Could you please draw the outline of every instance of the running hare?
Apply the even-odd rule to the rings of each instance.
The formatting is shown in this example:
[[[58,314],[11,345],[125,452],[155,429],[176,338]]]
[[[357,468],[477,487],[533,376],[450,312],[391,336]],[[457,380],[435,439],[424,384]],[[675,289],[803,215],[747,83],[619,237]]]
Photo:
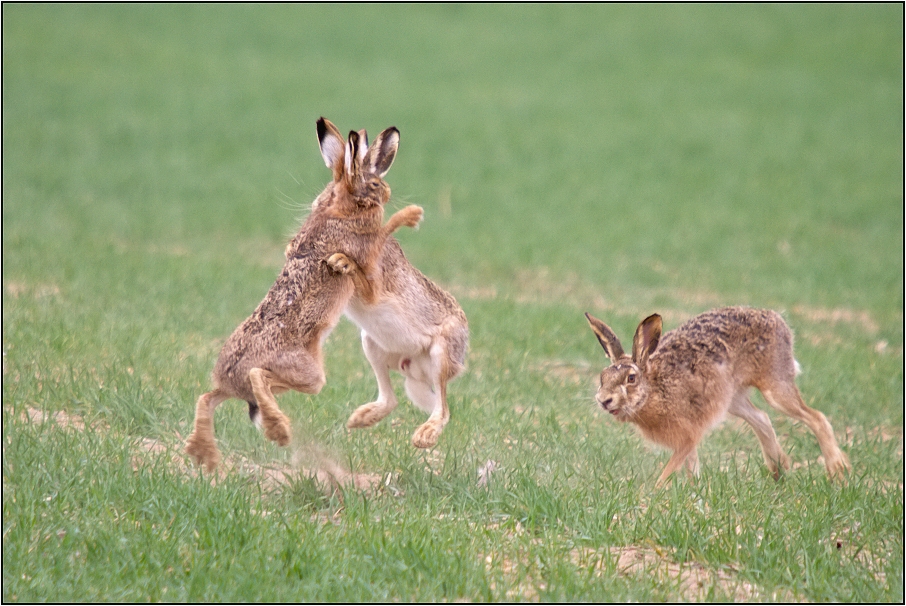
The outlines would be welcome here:
[[[399,142],[399,131],[392,127],[382,132],[371,148],[366,149],[357,132],[351,132],[346,143],[333,124],[322,118],[316,123],[321,154],[334,177],[313,203],[311,213],[287,248],[286,262],[282,272],[254,313],[233,332],[222,349],[212,375],[214,390],[202,395],[197,402],[194,429],[187,442],[186,452],[211,472],[219,464],[220,456],[214,439],[213,416],[215,408],[226,399],[239,398],[248,401],[250,418],[262,427],[266,437],[282,446],[288,444],[291,437],[289,419],[279,410],[274,396],[290,389],[316,395],[325,383],[321,345],[337,322],[355,288],[353,279],[326,262],[333,254],[340,253],[352,260],[369,276],[388,236],[402,225],[416,227],[423,216],[419,206],[409,206],[395,213],[383,227],[384,205],[390,197],[390,188],[382,179],[393,162]],[[372,278],[363,288],[378,284]]]
[[[446,390],[447,383],[464,371],[469,335],[466,316],[454,298],[427,278],[407,260],[398,242],[391,237],[386,240],[372,276],[342,255],[333,255],[330,263],[339,271],[350,272],[356,285],[355,293],[347,305],[345,313],[361,330],[363,348],[377,378],[379,392],[377,401],[362,405],[353,412],[347,423],[348,428],[371,427],[389,414],[398,404],[391,382],[389,370],[393,369],[405,375],[405,391],[414,404],[430,415],[428,420],[416,430],[411,443],[418,448],[433,448],[449,418]],[[360,131],[361,138],[367,142],[365,131]]]
[[[662,323],[659,314],[651,315],[640,323],[634,337],[631,357],[626,355],[614,332],[601,321],[586,313],[587,321],[613,364],[601,372],[596,401],[619,420],[635,423],[647,439],[674,451],[657,482],[658,487],[684,462],[690,473],[698,474],[697,446],[707,431],[722,421],[727,412],[743,419],[753,428],[761,444],[765,461],[775,478],[779,477],[779,466],[789,470],[790,459],[781,449],[768,416],[752,405],[747,394],[749,387],[757,387],[771,406],[807,424],[818,439],[829,476],[839,479],[850,466],[847,456],[838,447],[830,424],[822,413],[809,407],[803,401],[794,380],[799,368],[793,356],[793,334],[780,315],[773,311],[733,307],[705,312],[662,336]]]

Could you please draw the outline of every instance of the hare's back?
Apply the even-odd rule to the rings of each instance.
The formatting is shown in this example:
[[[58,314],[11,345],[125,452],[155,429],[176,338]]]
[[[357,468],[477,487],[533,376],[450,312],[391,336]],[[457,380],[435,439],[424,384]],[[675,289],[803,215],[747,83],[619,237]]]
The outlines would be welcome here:
[[[391,236],[384,245],[380,261],[382,280],[383,298],[393,300],[399,304],[400,312],[408,316],[410,320],[437,325],[455,318],[465,324],[465,315],[455,298],[427,277],[409,262],[397,240]]]
[[[691,319],[676,329],[664,335],[654,355],[663,364],[694,370],[698,367],[703,372],[710,367],[719,366],[724,369],[733,371],[742,380],[747,380],[748,375],[759,372],[764,365],[792,365],[792,333],[780,315],[774,311],[742,307],[729,307],[709,311]]]

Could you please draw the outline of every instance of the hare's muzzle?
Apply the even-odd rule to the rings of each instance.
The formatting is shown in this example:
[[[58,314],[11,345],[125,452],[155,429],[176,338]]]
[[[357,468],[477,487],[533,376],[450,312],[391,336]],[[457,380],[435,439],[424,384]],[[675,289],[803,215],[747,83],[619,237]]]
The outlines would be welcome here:
[[[598,400],[598,402],[604,410],[608,412],[613,415],[615,415],[619,412],[619,408],[610,409],[614,402],[614,397],[608,397],[603,400]]]

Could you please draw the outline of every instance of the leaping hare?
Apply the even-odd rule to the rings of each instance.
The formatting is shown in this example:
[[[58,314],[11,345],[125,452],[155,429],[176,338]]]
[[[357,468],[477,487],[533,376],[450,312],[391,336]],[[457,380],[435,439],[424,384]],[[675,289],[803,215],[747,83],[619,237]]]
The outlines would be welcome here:
[[[289,420],[278,407],[274,396],[290,389],[316,395],[325,383],[321,345],[337,322],[355,288],[352,278],[326,262],[337,253],[353,261],[369,276],[387,239],[400,226],[416,227],[424,214],[419,206],[409,206],[395,213],[383,227],[384,205],[390,198],[390,187],[382,180],[395,158],[399,140],[399,131],[392,127],[382,132],[370,149],[360,140],[357,132],[351,132],[346,143],[333,123],[321,117],[316,124],[322,158],[333,173],[333,179],[313,202],[311,213],[287,248],[285,267],[254,313],[233,332],[222,349],[212,375],[214,390],[202,395],[197,402],[194,429],[187,441],[186,452],[209,471],[216,468],[221,458],[214,439],[213,416],[215,408],[226,399],[237,398],[248,401],[250,418],[262,427],[267,438],[283,446],[289,443],[291,435]],[[373,278],[362,286],[366,290],[377,283]]]
[[[805,405],[794,381],[799,367],[793,356],[793,333],[778,313],[768,310],[732,307],[705,312],[662,336],[662,318],[655,314],[640,322],[634,337],[631,357],[626,355],[614,332],[599,320],[586,313],[589,324],[613,364],[601,372],[596,402],[620,421],[635,423],[646,438],[674,452],[657,482],[658,487],[684,462],[689,473],[698,474],[697,446],[707,431],[722,421],[727,412],[746,421],[753,429],[761,444],[765,462],[775,478],[779,477],[779,466],[789,470],[790,458],[782,451],[768,416],[752,405],[747,394],[750,387],[758,388],[772,407],[796,419],[805,422],[818,439],[828,473],[833,478],[841,478],[850,465],[848,458],[838,447],[832,428],[824,414]]]
[[[447,383],[464,371],[469,334],[466,316],[454,298],[426,277],[408,261],[395,237],[387,240],[371,274],[337,254],[331,260],[339,271],[350,272],[356,285],[355,293],[347,305],[345,314],[360,327],[363,348],[377,379],[379,392],[377,400],[358,407],[346,422],[349,428],[371,427],[389,414],[398,404],[390,378],[390,369],[405,375],[405,390],[412,402],[431,416],[413,433],[412,444],[418,448],[429,448],[435,445],[450,416],[447,400]],[[361,138],[368,142],[364,131],[360,131]]]

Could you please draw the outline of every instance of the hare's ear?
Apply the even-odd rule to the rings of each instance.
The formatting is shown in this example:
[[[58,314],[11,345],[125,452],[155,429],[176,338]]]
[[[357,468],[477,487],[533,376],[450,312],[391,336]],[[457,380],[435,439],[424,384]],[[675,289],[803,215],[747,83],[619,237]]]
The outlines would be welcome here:
[[[618,339],[613,331],[605,324],[601,321],[587,313],[586,317],[591,328],[605,351],[606,355],[610,358],[612,363],[616,363],[618,359],[624,356],[624,351]]]
[[[327,167],[332,169],[335,180],[339,180],[342,174],[344,163],[344,142],[342,136],[337,128],[328,120],[322,117],[317,122],[317,132],[321,153]]]
[[[382,178],[389,170],[395,158],[399,143],[399,131],[394,127],[390,127],[379,134],[374,142],[368,149],[363,162],[364,167],[371,172]]]
[[[364,164],[365,156],[368,150],[369,141],[367,133],[365,129],[358,130],[359,140],[359,145],[358,158],[360,166]]]
[[[359,174],[359,168],[361,164],[359,155],[360,153],[360,137],[358,132],[354,131],[350,131],[346,144],[345,157],[345,172],[347,180],[352,181]]]
[[[642,370],[646,368],[649,357],[657,348],[662,331],[662,318],[657,314],[653,314],[642,321],[637,328],[633,341],[633,347],[632,358],[634,363]]]

